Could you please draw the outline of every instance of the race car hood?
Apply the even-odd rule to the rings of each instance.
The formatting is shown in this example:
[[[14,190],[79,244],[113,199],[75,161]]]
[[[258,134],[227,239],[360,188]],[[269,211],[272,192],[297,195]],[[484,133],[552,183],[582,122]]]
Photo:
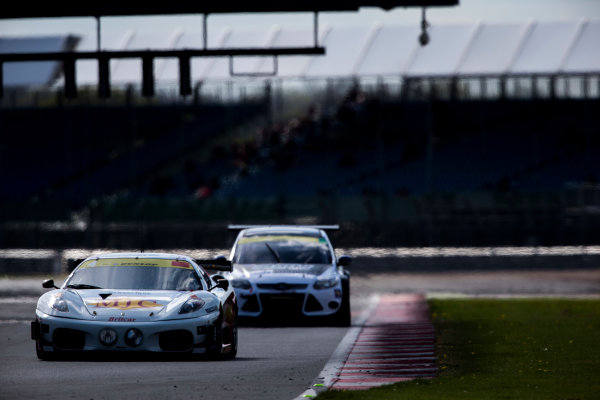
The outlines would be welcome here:
[[[248,278],[255,278],[266,277],[274,275],[279,275],[296,276],[309,278],[313,278],[325,272],[329,268],[331,268],[331,264],[236,264],[233,270],[241,273]]]
[[[96,315],[98,319],[105,319],[112,321],[133,318],[137,321],[144,320],[150,320],[151,316],[158,315],[168,305],[178,297],[181,296],[181,292],[173,291],[158,292],[152,291],[118,291],[96,290],[80,290],[78,291],[90,313]]]
[[[178,311],[184,302],[194,296],[208,297],[200,292],[126,290],[88,289],[83,290],[67,289],[49,292],[42,296],[38,302],[38,309],[49,309],[45,305],[50,303],[53,298],[60,298],[66,301],[69,311],[61,316],[69,318],[79,318],[113,322],[139,322],[191,317],[193,315],[178,315]],[[207,303],[214,300],[207,298]]]

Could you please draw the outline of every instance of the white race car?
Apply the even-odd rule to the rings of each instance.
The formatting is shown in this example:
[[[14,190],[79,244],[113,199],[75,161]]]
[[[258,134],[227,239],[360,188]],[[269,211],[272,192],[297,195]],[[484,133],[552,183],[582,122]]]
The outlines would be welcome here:
[[[259,318],[274,321],[293,321],[310,317],[327,324],[349,326],[351,321],[350,302],[350,272],[346,269],[351,263],[351,256],[342,256],[337,259],[326,229],[338,229],[338,225],[330,226],[250,226],[230,225],[229,229],[240,230],[229,255],[234,267],[232,273],[227,275],[237,295],[240,319]]]
[[[53,280],[44,281],[43,286],[47,288],[56,288],[40,296],[37,304],[35,321],[31,322],[31,334],[35,344],[37,356],[41,359],[49,359],[61,355],[77,352],[100,351],[125,352],[146,352],[206,354],[219,358],[235,358],[237,351],[237,299],[229,281],[217,274],[210,276],[204,268],[223,271],[231,271],[231,264],[227,261],[198,261],[182,255],[159,253],[112,253],[89,257],[82,261],[59,288],[55,286]]]

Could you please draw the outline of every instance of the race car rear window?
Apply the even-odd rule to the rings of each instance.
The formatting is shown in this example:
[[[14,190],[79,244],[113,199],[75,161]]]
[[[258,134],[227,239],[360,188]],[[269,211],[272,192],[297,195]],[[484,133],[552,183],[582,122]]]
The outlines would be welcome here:
[[[233,263],[250,264],[274,264],[278,263],[291,264],[327,264],[332,262],[331,252],[328,243],[326,239],[312,236],[280,235],[263,235],[259,236],[243,237],[238,241],[235,253],[233,259]]]

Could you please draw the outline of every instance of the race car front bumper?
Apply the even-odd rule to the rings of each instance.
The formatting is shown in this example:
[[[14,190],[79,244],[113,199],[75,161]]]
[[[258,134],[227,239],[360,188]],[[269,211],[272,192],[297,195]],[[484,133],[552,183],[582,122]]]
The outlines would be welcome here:
[[[100,321],[86,320],[58,317],[45,314],[37,310],[36,315],[36,320],[31,323],[31,339],[38,341],[43,351],[47,353],[58,351],[105,351],[128,352],[156,352],[179,353],[183,352],[204,353],[215,344],[217,338],[215,326],[219,316],[218,312],[194,318],[148,322]]]
[[[236,289],[239,306],[239,317],[245,317],[286,318],[326,316],[334,314],[340,309],[342,301],[342,295],[341,286],[329,289],[304,291],[250,290],[244,290]]]

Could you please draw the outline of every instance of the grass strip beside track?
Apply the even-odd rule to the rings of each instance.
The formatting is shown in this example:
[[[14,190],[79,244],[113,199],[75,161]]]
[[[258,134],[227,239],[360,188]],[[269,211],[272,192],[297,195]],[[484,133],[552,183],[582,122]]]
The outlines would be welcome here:
[[[438,377],[430,380],[415,380],[367,390],[347,391],[329,391],[319,394],[318,399],[385,399],[436,400],[469,399],[484,400],[488,399],[583,400],[600,399],[600,299],[435,299],[429,301],[432,319],[436,329],[437,343],[436,348],[440,370]]]

